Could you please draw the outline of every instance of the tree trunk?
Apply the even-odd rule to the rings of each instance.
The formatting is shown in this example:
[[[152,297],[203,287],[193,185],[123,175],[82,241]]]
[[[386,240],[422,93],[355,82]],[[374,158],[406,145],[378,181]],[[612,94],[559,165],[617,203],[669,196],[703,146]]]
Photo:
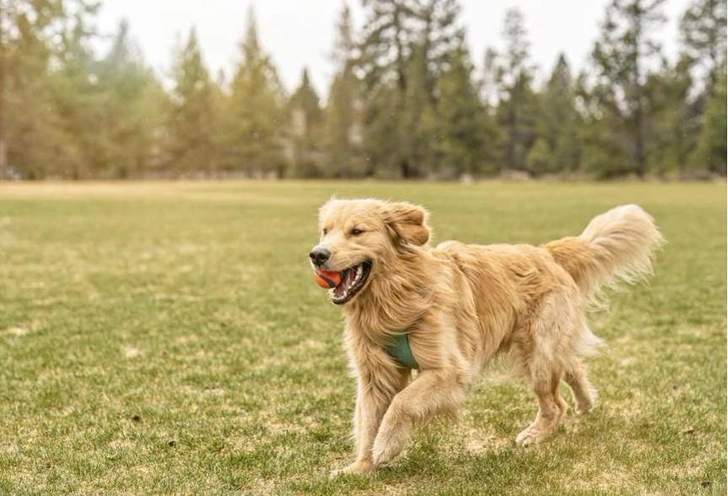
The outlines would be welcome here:
[[[0,180],[4,179],[8,177],[7,151],[5,126],[6,116],[6,107],[5,103],[6,99],[6,64],[3,20],[4,16],[4,10],[2,0],[0,0]]]
[[[644,114],[642,102],[642,89],[639,82],[637,82],[636,94],[636,107],[635,111],[636,131],[635,153],[636,163],[636,172],[639,178],[644,178],[646,166],[645,141],[645,131]]]

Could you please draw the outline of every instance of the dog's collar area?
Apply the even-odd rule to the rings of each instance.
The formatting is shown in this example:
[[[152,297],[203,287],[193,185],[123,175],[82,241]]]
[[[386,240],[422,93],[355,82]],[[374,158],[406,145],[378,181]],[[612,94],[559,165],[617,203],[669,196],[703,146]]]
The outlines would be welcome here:
[[[400,365],[410,369],[419,369],[418,365],[412,352],[409,343],[408,332],[393,335],[391,340],[385,348],[388,354]]]

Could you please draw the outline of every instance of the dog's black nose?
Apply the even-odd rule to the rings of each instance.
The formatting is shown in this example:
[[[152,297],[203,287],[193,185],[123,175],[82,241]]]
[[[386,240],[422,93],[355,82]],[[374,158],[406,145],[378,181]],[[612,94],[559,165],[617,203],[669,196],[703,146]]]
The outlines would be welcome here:
[[[329,250],[325,248],[315,247],[309,254],[311,261],[317,266],[321,266],[330,258],[331,254]]]

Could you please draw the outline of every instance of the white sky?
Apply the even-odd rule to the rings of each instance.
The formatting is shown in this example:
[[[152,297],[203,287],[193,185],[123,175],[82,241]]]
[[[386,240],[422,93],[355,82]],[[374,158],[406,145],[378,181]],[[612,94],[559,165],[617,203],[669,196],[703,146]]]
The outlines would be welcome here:
[[[332,48],[336,21],[345,0],[103,0],[98,26],[102,32],[112,33],[123,16],[130,20],[132,35],[144,53],[146,61],[164,77],[169,75],[173,51],[180,36],[185,39],[191,26],[196,26],[206,65],[213,76],[222,68],[228,73],[238,57],[238,46],[244,32],[248,6],[253,2],[257,18],[259,34],[263,47],[271,56],[286,87],[292,89],[299,83],[302,68],[308,67],[314,86],[322,97],[327,92],[332,70],[328,55]],[[543,73],[548,74],[561,51],[565,52],[572,69],[583,67],[598,33],[598,26],[609,0],[462,0],[464,20],[467,26],[469,44],[474,62],[480,67],[486,46],[500,47],[503,17],[507,8],[517,6],[524,12],[531,45],[531,57]],[[668,0],[664,10],[669,19],[658,38],[663,41],[667,54],[673,56],[677,49],[677,22],[690,0]],[[347,0],[360,22],[360,0]]]

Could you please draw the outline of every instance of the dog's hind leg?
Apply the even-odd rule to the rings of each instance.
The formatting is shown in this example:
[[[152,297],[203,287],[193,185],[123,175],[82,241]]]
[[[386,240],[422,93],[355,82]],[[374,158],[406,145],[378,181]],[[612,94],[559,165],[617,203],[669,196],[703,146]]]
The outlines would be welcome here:
[[[565,375],[564,354],[571,354],[568,343],[573,335],[571,329],[575,328],[572,316],[572,308],[569,304],[568,296],[563,293],[555,293],[544,299],[539,312],[534,317],[530,326],[522,331],[517,346],[525,371],[538,400],[539,408],[535,420],[515,438],[518,445],[524,446],[539,443],[556,430],[561,419],[568,408],[559,391],[561,381]]]
[[[517,445],[526,446],[539,443],[557,429],[559,421],[568,408],[565,402],[561,397],[559,393],[559,385],[563,374],[560,369],[554,369],[544,377],[534,377],[533,387],[538,399],[539,409],[536,418],[531,425],[519,434],[516,439]]]
[[[587,379],[586,373],[583,365],[580,360],[576,359],[566,372],[564,378],[565,381],[571,389],[576,406],[576,412],[579,414],[586,414],[593,408],[596,396],[596,391]]]

